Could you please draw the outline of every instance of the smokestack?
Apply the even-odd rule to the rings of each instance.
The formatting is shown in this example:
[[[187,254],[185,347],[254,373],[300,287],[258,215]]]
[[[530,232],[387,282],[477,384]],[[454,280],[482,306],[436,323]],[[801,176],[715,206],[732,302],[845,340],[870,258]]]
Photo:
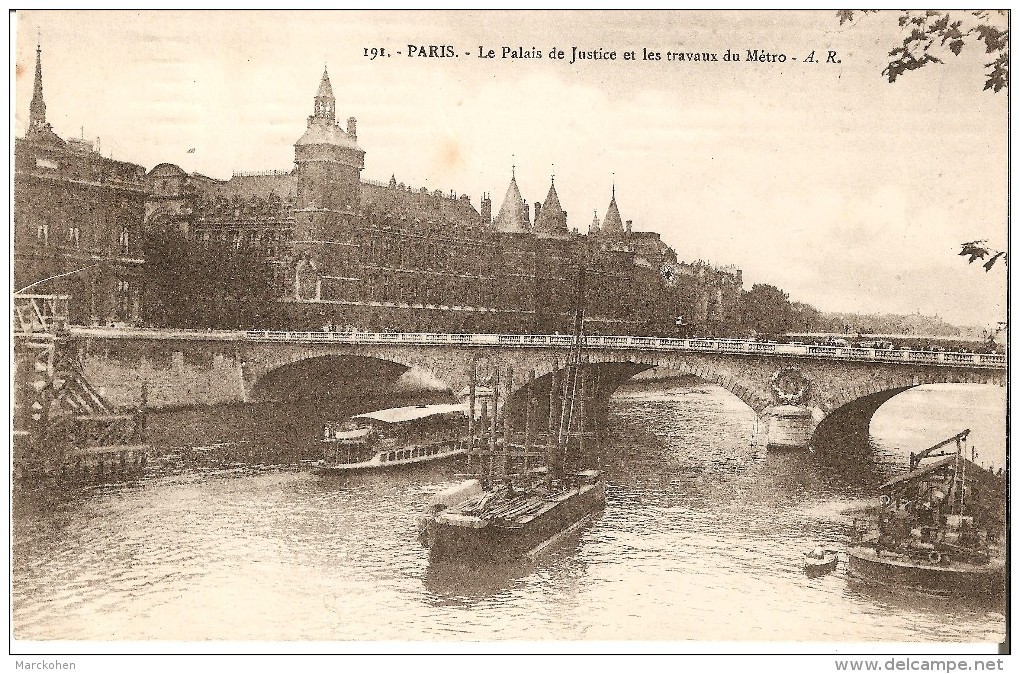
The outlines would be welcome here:
[[[492,220],[492,207],[491,200],[488,194],[484,192],[481,202],[481,214],[482,222],[486,224],[491,224]]]
[[[353,117],[349,117],[347,121],[347,134],[357,141],[357,120]]]

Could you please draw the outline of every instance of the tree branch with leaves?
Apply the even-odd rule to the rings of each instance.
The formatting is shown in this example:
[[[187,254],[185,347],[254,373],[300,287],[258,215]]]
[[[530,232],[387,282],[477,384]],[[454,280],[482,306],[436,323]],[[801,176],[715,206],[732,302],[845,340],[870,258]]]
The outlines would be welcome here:
[[[977,240],[961,244],[962,249],[959,255],[968,257],[968,263],[973,263],[978,260],[984,260],[983,266],[986,272],[990,271],[1000,259],[1005,266],[1007,263],[1007,253],[990,247],[987,240]]]
[[[1009,33],[1008,10],[903,10],[898,19],[900,27],[908,31],[901,44],[888,53],[893,58],[882,72],[891,83],[908,71],[916,70],[932,63],[943,63],[948,53],[958,57],[969,42],[983,44],[985,52],[991,59],[986,65],[986,79],[984,89],[996,92],[1009,87]],[[879,12],[879,10],[838,10],[837,16],[841,25],[854,22],[857,16]]]

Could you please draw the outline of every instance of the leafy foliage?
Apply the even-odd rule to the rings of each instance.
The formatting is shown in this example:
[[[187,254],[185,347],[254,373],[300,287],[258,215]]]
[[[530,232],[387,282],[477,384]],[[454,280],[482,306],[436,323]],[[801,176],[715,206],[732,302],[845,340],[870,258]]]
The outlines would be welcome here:
[[[768,284],[754,284],[750,290],[743,293],[741,305],[741,321],[744,326],[760,335],[771,336],[783,335],[794,328],[794,310],[789,299],[789,295],[778,287]]]
[[[1005,251],[998,251],[988,246],[987,240],[977,240],[961,244],[961,251],[958,255],[968,257],[968,263],[972,263],[978,260],[985,260],[983,266],[986,272],[991,270],[997,262],[1001,259],[1002,263],[1007,265],[1007,255]]]
[[[186,240],[175,230],[147,233],[144,295],[143,302],[145,323],[155,327],[243,329],[272,326],[279,320],[276,288],[272,267],[254,252],[223,245],[201,248]]]
[[[992,55],[992,60],[985,64],[987,69],[984,89],[996,92],[1009,87],[1009,34],[1007,10],[963,10],[953,11],[931,10],[920,11],[906,10],[899,15],[899,26],[907,32],[901,45],[892,49],[888,54],[893,58],[882,72],[891,83],[906,72],[918,69],[932,63],[942,63],[947,52],[959,57],[967,43],[983,43],[985,54]],[[855,15],[873,13],[879,10],[838,10],[839,25],[854,21]]]

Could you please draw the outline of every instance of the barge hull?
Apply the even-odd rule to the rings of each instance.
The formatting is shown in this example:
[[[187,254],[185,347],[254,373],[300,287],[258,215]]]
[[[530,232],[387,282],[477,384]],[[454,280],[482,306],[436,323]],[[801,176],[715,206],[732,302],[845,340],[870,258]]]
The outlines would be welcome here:
[[[480,521],[477,528],[455,525],[439,521],[431,523],[430,558],[435,559],[454,559],[483,562],[511,560],[527,556],[576,523],[605,507],[605,493],[603,480],[583,486],[547,510],[526,521],[521,522],[497,520]]]
[[[871,548],[850,548],[848,555],[848,576],[856,580],[885,586],[905,588],[921,588],[938,594],[999,596],[1005,592],[1005,567],[1001,564],[991,564],[987,566],[937,566],[879,558]]]

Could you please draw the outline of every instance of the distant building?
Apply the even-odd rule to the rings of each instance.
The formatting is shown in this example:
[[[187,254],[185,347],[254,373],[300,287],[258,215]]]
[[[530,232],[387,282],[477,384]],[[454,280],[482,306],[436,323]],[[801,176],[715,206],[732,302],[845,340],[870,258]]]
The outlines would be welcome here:
[[[294,144],[294,168],[233,174],[227,181],[187,172],[172,164],[159,164],[146,173],[142,166],[103,158],[85,141],[63,140],[46,124],[39,50],[29,129],[15,149],[15,287],[66,274],[31,290],[72,293],[73,321],[85,323],[137,323],[139,319],[146,242],[165,239],[151,234],[177,232],[192,248],[242,250],[271,264],[282,310],[279,327],[462,332],[570,332],[581,277],[585,280],[586,330],[606,334],[677,334],[678,321],[704,335],[729,332],[741,289],[740,273],[716,269],[703,263],[683,264],[657,233],[638,231],[621,215],[614,189],[602,223],[596,215],[586,235],[570,228],[553,179],[544,200],[529,208],[513,173],[496,216],[487,193],[476,209],[468,195],[409,187],[392,176],[384,183],[361,177],[365,157],[352,116],[343,127],[337,122],[336,101],[328,74],[323,72],[303,134]]]
[[[288,307],[288,325],[310,328],[329,326],[396,330],[569,332],[582,264],[585,268],[588,330],[624,334],[673,334],[680,301],[676,289],[662,278],[663,265],[676,265],[676,254],[653,232],[634,232],[631,221],[623,221],[614,192],[601,227],[596,217],[587,237],[570,230],[553,180],[544,201],[534,203],[533,215],[512,174],[496,218],[487,194],[477,210],[467,195],[409,187],[392,176],[387,183],[362,179],[365,152],[358,143],[356,119],[348,118],[345,129],[337,123],[336,101],[328,74],[323,72],[304,134],[296,141],[293,170],[237,173],[224,182],[185,173],[174,165],[158,165],[148,174],[151,196],[146,209],[147,228],[175,227],[196,246],[227,246],[254,249],[277,266],[280,297]],[[714,307],[721,300],[706,297],[705,302]]]
[[[79,323],[137,323],[140,313],[142,249],[142,228],[146,198],[145,169],[141,165],[104,158],[84,139],[62,139],[47,122],[42,79],[41,47],[38,47],[28,130],[24,138],[15,139],[14,164],[14,289],[37,294],[72,294],[71,321]]]

